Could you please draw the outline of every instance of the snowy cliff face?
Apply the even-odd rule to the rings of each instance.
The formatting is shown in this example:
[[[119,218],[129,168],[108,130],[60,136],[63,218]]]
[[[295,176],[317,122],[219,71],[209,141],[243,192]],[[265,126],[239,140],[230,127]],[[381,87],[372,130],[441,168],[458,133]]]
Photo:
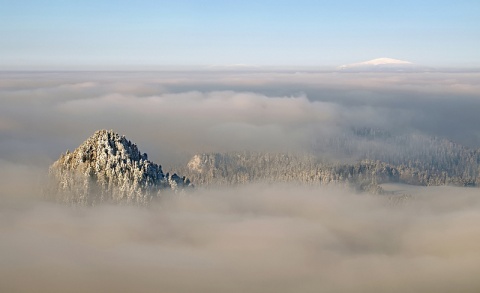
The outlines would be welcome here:
[[[112,131],[100,130],[80,145],[75,151],[64,154],[50,167],[50,176],[52,180],[52,186],[49,191],[58,200],[64,202],[89,205],[101,202],[121,202],[137,204],[146,204],[154,197],[167,190],[179,191],[191,185],[189,180],[176,175],[164,174],[160,166],[148,160],[147,154],[141,154],[137,146],[124,137]]]

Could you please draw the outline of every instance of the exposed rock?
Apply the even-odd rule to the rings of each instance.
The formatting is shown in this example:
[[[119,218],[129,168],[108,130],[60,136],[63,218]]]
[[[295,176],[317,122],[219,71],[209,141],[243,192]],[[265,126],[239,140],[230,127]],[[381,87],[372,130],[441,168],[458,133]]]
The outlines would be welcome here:
[[[49,191],[58,201],[86,205],[90,205],[102,202],[118,202],[144,205],[148,203],[155,197],[168,190],[178,192],[191,185],[189,180],[176,174],[168,174],[164,175],[161,166],[149,161],[147,154],[141,153],[136,145],[122,136],[112,131],[100,130],[84,142],[75,150],[62,155],[50,168],[49,172],[52,180],[52,186]]]

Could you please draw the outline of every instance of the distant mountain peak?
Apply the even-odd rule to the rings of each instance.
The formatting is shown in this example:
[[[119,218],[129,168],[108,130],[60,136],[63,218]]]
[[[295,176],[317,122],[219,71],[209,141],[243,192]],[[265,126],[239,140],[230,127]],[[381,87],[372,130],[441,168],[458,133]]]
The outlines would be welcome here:
[[[105,201],[112,202],[125,202],[139,204],[146,204],[152,198],[165,189],[179,190],[190,185],[189,180],[176,175],[164,174],[161,166],[149,161],[146,153],[141,153],[135,144],[111,130],[98,130],[72,152],[68,151],[49,167],[53,186],[51,191],[57,200],[70,203],[93,204]]]
[[[339,70],[356,71],[399,71],[410,70],[418,67],[414,63],[407,61],[396,59],[383,57],[362,62],[343,65],[339,67]]]
[[[414,64],[412,62],[396,59],[391,58],[387,58],[383,57],[385,58],[380,58],[374,59],[367,61],[359,63],[356,64],[374,65],[393,64]]]

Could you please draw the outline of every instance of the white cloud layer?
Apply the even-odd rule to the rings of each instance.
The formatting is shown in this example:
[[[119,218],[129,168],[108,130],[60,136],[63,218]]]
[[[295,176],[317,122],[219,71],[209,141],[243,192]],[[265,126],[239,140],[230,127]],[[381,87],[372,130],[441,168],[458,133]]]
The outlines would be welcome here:
[[[374,292],[478,292],[480,285],[477,277],[480,270],[480,227],[474,224],[480,221],[480,200],[476,189],[435,188],[400,205],[393,205],[386,197],[352,194],[336,189],[312,189],[295,186],[248,185],[240,188],[199,192],[188,196],[163,199],[148,209],[122,206],[101,206],[93,208],[73,208],[45,203],[17,203],[8,200],[2,204],[0,227],[2,238],[0,242],[0,291],[5,292],[84,292],[88,291],[135,292],[179,292]]]
[[[251,150],[301,151],[308,150],[312,141],[333,133],[339,133],[350,127],[378,127],[394,132],[414,132],[443,137],[477,148],[480,144],[479,124],[480,92],[477,73],[344,74],[334,73],[202,72],[72,73],[3,73],[0,85],[0,158],[16,162],[37,160],[41,157],[51,161],[68,148],[74,148],[97,129],[114,129],[134,141],[155,160],[169,164],[176,163],[194,153],[208,151]]]
[[[419,133],[444,137],[478,148],[480,144],[480,90],[477,73],[374,74],[230,72],[110,73],[7,73],[0,73],[0,262],[0,292],[9,292],[353,292],[479,292],[480,254],[479,242],[480,200],[477,189],[433,188],[402,205],[393,206],[386,198],[349,194],[344,190],[255,185],[229,190],[199,191],[190,196],[165,199],[148,209],[120,206],[102,206],[88,209],[67,207],[36,201],[46,169],[61,153],[74,148],[98,129],[113,129],[135,142],[155,162],[168,165],[182,164],[195,152],[237,150],[306,151],[316,139],[325,139],[353,126],[380,127],[394,133]]]

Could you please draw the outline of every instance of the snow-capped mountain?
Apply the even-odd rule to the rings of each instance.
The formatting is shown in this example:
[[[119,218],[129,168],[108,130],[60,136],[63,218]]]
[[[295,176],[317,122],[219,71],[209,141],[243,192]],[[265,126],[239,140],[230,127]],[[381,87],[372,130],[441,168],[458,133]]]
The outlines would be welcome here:
[[[385,65],[390,64],[390,65],[409,64],[414,64],[408,61],[401,60],[390,58],[378,58],[376,59],[375,59],[363,62],[351,64],[350,66],[355,66],[372,65],[376,66],[381,65]]]
[[[379,58],[371,60],[352,64],[343,65],[338,68],[341,71],[363,72],[364,71],[385,72],[401,72],[418,71],[422,71],[426,70],[426,68],[415,64],[411,62],[407,61],[390,58]]]
[[[122,202],[138,204],[146,204],[154,197],[159,195],[164,190],[171,190],[178,191],[191,185],[189,180],[183,177],[163,173],[161,166],[149,161],[146,153],[142,154],[136,145],[113,131],[101,130],[95,133],[72,152],[68,151],[49,167],[52,186],[49,191],[59,201],[71,203],[89,205],[101,202]]]

